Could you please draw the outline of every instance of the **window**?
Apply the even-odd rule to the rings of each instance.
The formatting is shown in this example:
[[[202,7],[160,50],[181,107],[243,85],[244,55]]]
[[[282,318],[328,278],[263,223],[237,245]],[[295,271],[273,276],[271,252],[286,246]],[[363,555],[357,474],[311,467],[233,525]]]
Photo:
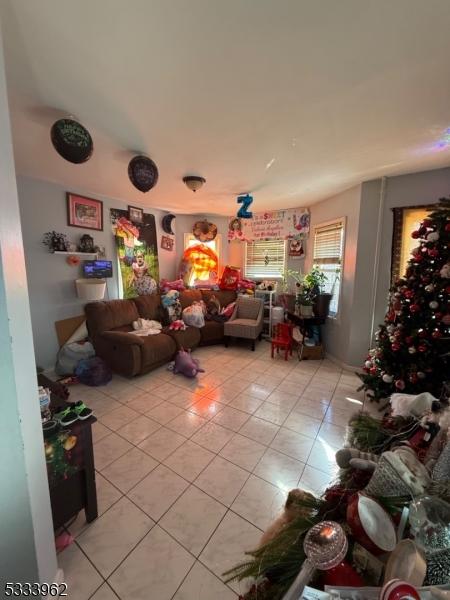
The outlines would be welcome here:
[[[327,280],[324,286],[324,292],[334,294],[330,304],[330,316],[337,316],[340,294],[343,250],[344,222],[342,218],[339,221],[332,222],[317,226],[314,231],[314,246],[313,263],[327,276]]]
[[[215,252],[219,261],[220,266],[221,242],[221,235],[217,234],[214,240],[205,242],[201,242],[195,238],[193,234],[186,234],[184,236],[184,249],[200,244],[206,246]],[[193,268],[188,284],[188,285],[193,287],[196,285],[207,284],[212,283],[210,280],[210,272],[202,269],[199,278],[197,279],[198,272]]]
[[[285,270],[286,244],[284,240],[260,240],[252,242],[247,242],[245,250],[245,277],[255,279],[259,279],[282,278]]]

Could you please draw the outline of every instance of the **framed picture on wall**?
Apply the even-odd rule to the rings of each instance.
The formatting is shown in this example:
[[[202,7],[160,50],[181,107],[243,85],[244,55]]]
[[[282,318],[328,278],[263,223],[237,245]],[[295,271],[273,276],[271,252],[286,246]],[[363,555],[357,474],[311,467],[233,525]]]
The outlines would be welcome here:
[[[167,236],[163,235],[161,238],[161,248],[170,251],[172,251],[174,246],[174,240],[171,238]]]
[[[103,202],[99,200],[88,198],[71,193],[66,193],[67,203],[67,211],[68,225],[70,226],[101,231],[103,230]]]
[[[128,216],[129,220],[133,223],[140,224],[142,224],[144,219],[144,212],[142,208],[138,207],[130,206],[129,204],[128,209]]]

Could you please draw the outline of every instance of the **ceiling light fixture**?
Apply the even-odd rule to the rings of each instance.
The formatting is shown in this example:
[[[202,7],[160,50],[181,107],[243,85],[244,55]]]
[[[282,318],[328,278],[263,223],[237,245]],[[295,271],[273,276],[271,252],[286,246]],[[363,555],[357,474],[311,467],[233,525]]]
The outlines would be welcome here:
[[[189,189],[194,192],[195,192],[201,188],[206,181],[203,177],[197,176],[185,176],[184,178],[183,176],[183,181],[188,188]]]

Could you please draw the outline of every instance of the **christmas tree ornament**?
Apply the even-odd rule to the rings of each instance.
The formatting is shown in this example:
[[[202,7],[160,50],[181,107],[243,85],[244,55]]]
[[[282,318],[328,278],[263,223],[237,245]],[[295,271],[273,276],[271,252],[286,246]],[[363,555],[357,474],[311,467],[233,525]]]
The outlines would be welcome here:
[[[425,291],[429,292],[433,292],[435,288],[433,284],[430,284],[424,287]]]
[[[372,366],[372,361],[368,360],[366,360],[365,363],[364,362],[366,368],[370,369]]]
[[[440,277],[446,279],[450,279],[450,262],[445,263],[440,270]]]
[[[352,534],[356,541],[369,551],[376,555],[386,552],[391,552],[395,547],[397,542],[395,526],[390,516],[376,500],[362,493],[357,493],[351,499],[348,505],[346,515],[348,524],[352,530]]]
[[[406,582],[399,579],[393,579],[385,584],[382,589],[380,593],[379,600],[420,600],[420,596],[417,590],[410,584]]]
[[[426,374],[424,372],[420,371],[419,372],[418,370],[417,375],[419,379],[424,379],[426,378]]]
[[[450,232],[450,223],[449,223],[445,225],[445,230],[446,232]]]
[[[418,347],[418,351],[421,352],[426,352],[427,350],[427,346],[423,344],[420,344]]]
[[[436,310],[439,306],[439,303],[436,301],[431,301],[430,303],[429,301],[429,306],[432,310]]]
[[[442,317],[442,322],[446,325],[450,325],[450,314],[447,314]]]
[[[427,234],[426,238],[428,242],[435,242],[440,239],[438,238],[440,237],[438,232],[434,231]]]
[[[442,337],[442,333],[438,330],[434,330],[431,335],[432,338],[434,339],[438,339]]]
[[[428,249],[428,255],[433,258],[435,258],[439,256],[439,251],[435,248],[432,248]]]
[[[420,238],[420,234],[421,235],[419,230],[416,230],[411,233],[411,237],[414,239],[416,239]]]
[[[432,221],[429,219],[424,219],[421,225],[424,228],[428,228],[432,226]]]
[[[407,336],[405,339],[406,344],[408,344],[408,345],[413,343],[413,337],[411,336]]]
[[[413,346],[412,346],[408,348],[408,352],[411,354],[414,354],[416,352],[416,348]]]
[[[410,307],[410,311],[411,313],[415,313],[420,311],[420,306],[417,304],[411,304]]]
[[[341,525],[332,521],[323,521],[313,526],[308,532],[305,537],[303,546],[306,558],[299,573],[287,592],[283,597],[283,600],[297,600],[302,597],[302,592],[316,569],[325,571],[338,565],[342,562],[346,554],[348,547],[347,539]]]
[[[383,382],[388,383],[392,383],[393,381],[393,376],[389,374],[384,374],[382,377]]]
[[[405,388],[405,381],[400,379],[395,381],[395,387],[400,390],[406,389]]]

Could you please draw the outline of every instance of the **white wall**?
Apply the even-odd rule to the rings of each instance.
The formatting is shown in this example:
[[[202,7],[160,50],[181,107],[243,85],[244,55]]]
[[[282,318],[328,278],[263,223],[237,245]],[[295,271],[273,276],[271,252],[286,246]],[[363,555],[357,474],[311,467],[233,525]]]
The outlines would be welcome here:
[[[52,230],[66,234],[70,241],[77,242],[85,232],[91,235],[98,246],[105,246],[107,258],[113,261],[114,278],[107,281],[109,298],[118,298],[117,268],[115,242],[110,223],[110,208],[127,209],[127,205],[120,201],[97,196],[80,189],[67,189],[51,182],[24,177],[18,177],[17,181],[23,232],[35,351],[38,365],[46,368],[53,367],[58,347],[54,323],[59,320],[82,314],[84,302],[77,299],[74,280],[81,275],[81,267],[71,267],[66,263],[65,256],[52,255],[42,243],[43,234]],[[103,203],[104,230],[99,232],[67,226],[66,191],[71,191],[87,196],[101,199]],[[172,279],[175,274],[175,251],[169,252],[160,248],[162,211],[153,210],[157,227],[157,236],[160,276]]]
[[[6,581],[19,582],[54,582],[57,570],[39,407],[27,285],[15,176],[3,61],[2,42],[0,33],[0,357],[1,406],[0,433],[0,580],[2,590]]]
[[[304,268],[306,273],[311,267],[313,261],[312,244],[311,240],[313,237],[314,227],[322,223],[345,216],[345,240],[343,273],[341,279],[341,296],[339,306],[339,313],[337,318],[328,318],[326,323],[322,328],[322,332],[326,351],[341,362],[349,364],[348,359],[352,317],[352,312],[356,266],[359,217],[361,186],[358,185],[337,195],[327,199],[310,207],[311,217],[311,230]]]

